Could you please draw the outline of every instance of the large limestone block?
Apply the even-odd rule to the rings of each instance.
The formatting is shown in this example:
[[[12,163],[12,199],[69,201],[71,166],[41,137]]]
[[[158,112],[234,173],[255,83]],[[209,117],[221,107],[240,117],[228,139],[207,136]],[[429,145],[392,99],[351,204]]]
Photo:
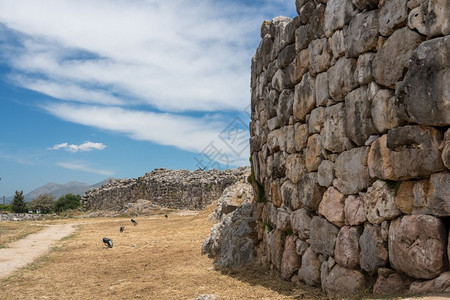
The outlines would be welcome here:
[[[295,44],[291,44],[293,45],[286,46],[279,54],[276,61],[276,66],[278,69],[282,69],[285,68],[290,65],[290,64],[294,59],[296,55],[295,48]]]
[[[443,221],[433,216],[423,215],[417,216],[406,216],[392,221],[389,230],[389,258],[391,266],[396,270],[418,279],[431,279],[437,276],[448,268],[448,262],[446,256],[446,243],[447,239],[445,227]]]
[[[308,213],[305,209],[301,208],[301,209],[296,210],[291,213],[291,221],[292,229],[295,234],[298,234],[301,239],[308,239],[310,235],[310,224],[312,219]]]
[[[270,256],[272,264],[276,267],[277,270],[280,270],[283,256],[285,240],[285,235],[282,231],[276,230],[274,230],[273,233],[269,242]]]
[[[324,122],[323,118],[324,108],[322,107],[317,107],[311,111],[308,123],[308,131],[311,133],[320,133],[323,127],[323,122]]]
[[[363,273],[359,271],[345,268],[338,265],[336,265],[331,271],[326,279],[326,283],[325,290],[327,295],[335,297],[346,297],[352,296],[359,293],[363,291],[367,288],[367,281]]]
[[[344,204],[345,196],[336,189],[330,186],[324,194],[323,198],[319,205],[318,213],[326,218],[330,222],[337,226],[341,227],[344,226],[345,221],[344,212]]]
[[[390,129],[401,126],[404,122],[399,118],[398,113],[398,107],[396,104],[396,98],[394,97],[394,93],[390,90],[384,89],[380,89],[375,95],[372,101],[371,111],[371,115],[373,123],[378,132],[383,133],[387,132]]]
[[[413,294],[437,293],[450,293],[450,272],[445,272],[441,274],[436,278],[428,281],[417,281],[412,283],[408,291]]]
[[[368,84],[373,80],[372,73],[372,63],[374,56],[375,58],[375,53],[364,53],[358,57],[356,69],[354,75],[355,81],[362,85],[367,84]]]
[[[442,133],[433,127],[420,126],[416,126],[406,126],[390,130],[387,134],[382,136],[371,144],[368,160],[369,171],[371,176],[387,180],[405,180],[415,178],[423,178],[429,176],[430,174],[444,170],[445,166],[443,165],[440,152],[438,148],[442,140]]]
[[[359,147],[344,152],[339,155],[334,165],[336,178],[337,178],[337,187],[343,195],[356,194],[362,190],[366,189],[370,184],[370,178],[369,171],[367,167],[367,159],[369,151],[369,147]]]
[[[279,140],[280,142],[280,136],[282,132],[281,129],[277,129],[270,132],[269,133],[267,137],[267,142],[268,150],[272,153],[276,152],[280,150],[280,145]]]
[[[296,81],[300,82],[304,74],[308,72],[310,66],[309,57],[309,53],[308,49],[305,49],[298,52],[297,51],[297,56],[294,62],[295,64],[295,68],[294,72],[295,80]]]
[[[374,79],[379,84],[388,87],[393,87],[399,81],[400,81],[404,73],[404,69],[408,68],[410,58],[411,58],[413,50],[422,42],[423,38],[421,35],[405,27],[396,31],[391,35],[383,46],[378,51],[372,63],[372,70]]]
[[[441,217],[450,216],[450,172],[444,172],[440,173],[431,174],[429,184],[426,182],[417,182],[414,187],[413,191],[414,197],[414,205],[413,214],[430,214]],[[425,185],[421,188],[421,184]]]
[[[445,132],[444,136],[444,140],[440,146],[439,148],[442,152],[442,153],[441,157],[444,164],[447,168],[448,169],[450,169],[450,128]]]
[[[315,253],[322,254],[326,256],[332,256],[334,253],[335,244],[339,228],[327,221],[324,217],[314,216],[310,224],[310,240],[311,246]]]
[[[291,230],[291,227],[290,214],[286,209],[282,208],[278,208],[277,211],[277,215],[276,228],[277,230],[286,231]]]
[[[331,185],[335,177],[334,172],[334,164],[332,161],[328,160],[323,160],[320,164],[318,168],[318,181],[319,185],[326,187],[327,187]]]
[[[378,132],[373,123],[371,113],[371,103],[367,86],[363,86],[347,94],[345,100],[345,114],[346,134],[352,141],[354,143],[359,146],[363,146],[369,137],[374,134],[377,134]]]
[[[308,49],[310,60],[310,72],[313,77],[318,73],[325,71],[329,68],[331,60],[332,55],[331,54],[331,50],[329,47],[327,37],[322,39],[318,39],[313,41],[309,44]]]
[[[375,284],[373,288],[373,294],[378,295],[400,295],[405,293],[408,289],[410,284],[411,284],[411,280],[409,280],[400,274],[390,269],[384,268],[380,268],[378,271],[378,276]]]
[[[413,9],[410,13],[408,19],[408,25],[411,29],[415,29],[421,33],[428,36],[449,35],[450,33],[450,2],[447,0],[426,0],[418,7]]]
[[[289,180],[287,180],[282,184],[281,189],[281,196],[283,201],[283,205],[286,207],[291,208],[296,205],[292,203],[296,203],[298,195],[297,186]]]
[[[359,196],[351,195],[345,199],[344,207],[345,223],[352,226],[363,224],[366,220],[366,217],[364,208],[364,204]]]
[[[308,142],[307,144],[305,156],[306,166],[308,172],[317,171],[318,168],[323,158],[322,159],[322,154],[321,154],[323,150],[322,143],[322,139],[320,135],[318,134],[314,134],[308,138]]]
[[[281,268],[281,275],[282,279],[286,280],[290,280],[291,278],[296,272],[299,268],[300,264],[300,260],[296,252],[296,239],[294,235],[290,235],[286,237],[285,245],[282,257]]]
[[[283,16],[279,16],[271,20],[271,32],[273,33],[274,41],[273,53],[273,57],[277,57],[281,50],[282,50],[287,46],[288,42],[291,38],[292,37],[288,37],[287,32],[288,34],[287,28],[288,24],[293,20],[291,18]]]
[[[401,181],[398,186],[398,188],[395,194],[395,201],[396,205],[403,213],[407,214],[411,214],[413,209],[414,203],[414,197],[413,188],[416,182],[414,181]]]
[[[294,134],[295,143],[295,147],[297,152],[300,152],[306,147],[308,139],[308,125],[306,124],[296,123],[294,126],[295,136]]]
[[[281,191],[280,180],[276,179],[278,180],[274,180],[270,183],[271,187],[271,193],[270,195],[273,205],[280,208],[283,203],[281,195]]]
[[[359,240],[359,244],[361,249],[361,268],[369,273],[375,273],[378,269],[387,265],[389,254],[388,256],[387,240],[383,239],[382,230],[381,226],[375,226],[369,223],[365,223],[364,227],[364,231]]]
[[[371,10],[360,13],[353,17],[349,24],[349,26],[344,29],[345,44],[347,57],[357,57],[361,54],[368,51],[375,49],[377,46],[379,33],[378,32],[378,10]]]
[[[449,81],[450,83],[450,37],[448,36],[424,42],[413,52],[410,68],[403,81],[398,88],[398,100],[404,107],[407,113],[405,119],[419,124],[435,126],[446,126],[450,125],[450,88]]]
[[[301,82],[297,85],[295,87],[294,101],[293,108],[293,113],[296,120],[304,121],[307,114],[309,114],[315,107],[316,100],[315,99],[315,78],[311,77],[309,73],[306,73],[303,77]]]
[[[380,33],[384,36],[388,36],[392,34],[396,28],[403,26],[406,22],[408,17],[407,0],[384,0],[379,12]]]
[[[294,153],[296,152],[295,143],[295,129],[293,125],[289,125],[284,127],[285,136],[286,140],[285,139],[286,152],[290,154]]]
[[[355,8],[350,0],[328,0],[325,11],[324,20],[324,30],[327,37],[331,36],[335,30],[343,28],[347,24],[349,23],[352,17],[356,12]]]
[[[364,203],[365,211],[367,219],[370,223],[375,224],[380,224],[387,220],[391,220],[402,214],[401,212],[397,207],[395,201],[395,188],[390,188],[386,182],[381,180],[377,180],[372,186],[368,188],[366,193],[361,193],[361,197]]]
[[[291,180],[295,185],[299,182],[301,178],[307,171],[305,167],[305,159],[303,155],[304,154],[292,154],[287,157],[286,162],[286,175],[290,181]]]
[[[313,211],[317,210],[319,204],[325,191],[325,188],[319,185],[317,179],[317,172],[312,172],[304,175],[300,181],[298,185],[298,199],[299,203],[294,203],[298,205],[293,205],[293,209],[296,209],[302,207],[308,210]]]
[[[316,76],[315,85],[316,102],[316,106],[325,106],[327,102],[330,97],[328,89],[328,79],[327,72],[322,72],[324,73],[321,73]]]
[[[328,74],[328,78],[329,92],[332,98],[336,101],[342,101],[347,94],[357,86],[357,84],[354,79],[354,74],[357,62],[355,59],[351,58],[341,57],[334,66],[330,67],[327,72]]]
[[[267,164],[268,168],[271,168],[270,175],[273,179],[282,178],[285,176],[286,167],[285,162],[285,154],[279,151],[280,152],[276,152],[273,156],[273,160],[271,166],[269,163]]]
[[[340,103],[324,109],[324,126],[322,136],[322,144],[324,148],[330,151],[335,153],[339,153],[353,148],[353,145],[350,139],[346,136],[345,127],[345,114],[344,103]]]
[[[297,53],[302,50],[308,48],[308,46],[313,39],[313,35],[310,24],[305,24],[307,25],[299,26],[299,27],[295,32],[295,44]]]
[[[311,286],[316,286],[320,284],[320,272],[321,264],[319,259],[317,255],[313,251],[312,247],[309,247],[306,251],[302,257],[302,262],[298,274],[299,279],[303,281],[307,284]]]
[[[292,114],[293,110],[294,95],[294,91],[289,89],[285,89],[280,95],[278,102],[277,108],[277,112],[278,122],[280,126],[284,126],[288,124],[289,122],[289,118]]]
[[[344,226],[340,231],[337,237],[335,251],[334,253],[336,262],[341,266],[350,269],[356,269],[359,267],[360,259],[360,250],[359,241],[362,231],[360,227],[356,227]]]

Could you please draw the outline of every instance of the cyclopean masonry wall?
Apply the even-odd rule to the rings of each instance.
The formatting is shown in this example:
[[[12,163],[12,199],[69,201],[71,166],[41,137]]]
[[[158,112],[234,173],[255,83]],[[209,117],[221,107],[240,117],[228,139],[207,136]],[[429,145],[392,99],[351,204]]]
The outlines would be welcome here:
[[[253,215],[258,222],[258,256],[261,263],[270,264],[285,280],[299,280],[318,286],[331,295],[349,295],[373,287],[373,293],[433,292],[450,292],[449,243],[450,204],[450,1],[441,0],[296,0],[298,16],[293,19],[281,17],[263,23],[261,29],[262,40],[252,61],[251,78],[251,156],[259,202],[255,203]]]
[[[249,169],[248,167],[242,167],[231,170],[220,171],[216,169],[205,171],[198,170],[193,172],[186,170],[176,170],[156,169],[136,179],[115,180],[101,187],[90,190],[83,196],[81,201],[83,209],[112,210],[122,210],[128,203],[132,203],[140,199],[144,199],[149,200],[160,206],[177,209],[203,209],[208,205],[219,198],[225,188],[233,184],[245,176]]]

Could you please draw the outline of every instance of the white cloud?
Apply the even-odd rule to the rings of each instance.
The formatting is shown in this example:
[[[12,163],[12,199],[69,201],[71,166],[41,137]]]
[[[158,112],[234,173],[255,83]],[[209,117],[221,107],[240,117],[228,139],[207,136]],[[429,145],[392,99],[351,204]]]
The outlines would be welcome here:
[[[61,162],[56,164],[59,166],[68,169],[73,170],[77,170],[92,173],[98,174],[106,176],[110,176],[114,175],[114,172],[112,171],[99,169],[91,167],[88,163],[82,162]]]
[[[64,143],[57,144],[50,148],[52,150],[57,150],[62,149],[66,151],[75,153],[80,151],[83,152],[95,150],[102,150],[106,148],[107,147],[103,144],[88,141],[84,143],[79,145]]]

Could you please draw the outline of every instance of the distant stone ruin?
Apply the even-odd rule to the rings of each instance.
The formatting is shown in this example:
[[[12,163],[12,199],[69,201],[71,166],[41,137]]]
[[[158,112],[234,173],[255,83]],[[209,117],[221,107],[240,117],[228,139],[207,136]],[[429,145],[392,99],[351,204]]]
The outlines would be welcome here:
[[[251,76],[251,158],[257,184],[255,190],[258,201],[254,206],[253,216],[257,221],[258,244],[257,249],[260,262],[270,265],[286,280],[300,280],[310,285],[319,286],[329,295],[348,296],[371,288],[375,294],[438,292],[450,293],[449,242],[450,211],[450,0],[296,0],[298,17],[292,18],[280,17],[264,22],[261,28],[261,42],[252,61]]]
[[[89,190],[81,199],[82,208],[86,210],[106,210],[119,211],[125,208],[129,203],[133,203],[140,199],[148,200],[157,205],[163,207],[178,209],[186,209],[201,210],[219,198],[225,188],[233,184],[244,176],[249,172],[249,167],[241,167],[236,169],[221,171],[216,169],[207,171],[197,170],[192,172],[188,170],[166,170],[165,168],[157,169],[138,178],[118,180],[113,180],[109,183],[100,187]]]

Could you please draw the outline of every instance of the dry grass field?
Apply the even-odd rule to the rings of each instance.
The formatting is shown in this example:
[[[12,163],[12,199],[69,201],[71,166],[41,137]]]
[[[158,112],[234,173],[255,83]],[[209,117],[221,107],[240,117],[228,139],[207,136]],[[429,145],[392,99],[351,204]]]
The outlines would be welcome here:
[[[128,299],[132,298],[151,299],[191,299],[203,294],[215,294],[224,299],[317,299],[323,297],[316,289],[276,280],[266,270],[217,271],[212,268],[212,260],[200,255],[201,244],[207,235],[212,224],[206,220],[211,209],[198,215],[183,216],[172,213],[167,220],[161,215],[136,218],[138,225],[134,227],[128,218],[104,218],[68,220],[77,224],[77,231],[72,235],[58,242],[49,254],[43,256],[30,265],[16,272],[10,277],[0,281],[0,299]],[[114,242],[114,247],[109,249],[102,244],[102,237],[110,237]],[[119,226],[125,226],[124,234],[119,232]],[[15,226],[24,226],[22,222],[14,222]],[[69,222],[65,220],[48,222],[50,223]],[[2,222],[1,226],[7,226],[8,222]]]
[[[12,242],[25,237],[31,234],[39,231],[43,228],[42,221],[32,221],[12,222],[8,222],[2,221],[4,222],[0,222],[0,248],[5,247],[5,245]]]

